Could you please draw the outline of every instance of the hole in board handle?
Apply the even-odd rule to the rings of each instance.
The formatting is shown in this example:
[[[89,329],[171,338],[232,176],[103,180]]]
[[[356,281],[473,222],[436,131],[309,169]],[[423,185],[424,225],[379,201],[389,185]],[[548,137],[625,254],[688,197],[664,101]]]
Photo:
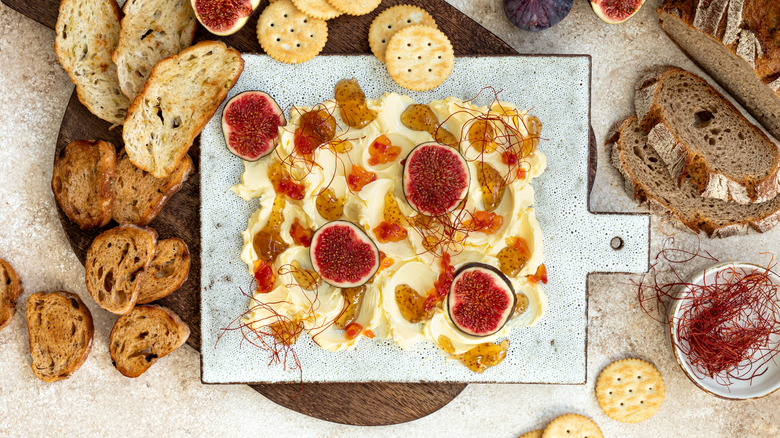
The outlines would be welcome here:
[[[624,246],[624,242],[622,238],[617,236],[611,239],[610,244],[610,245],[613,250],[621,250]]]

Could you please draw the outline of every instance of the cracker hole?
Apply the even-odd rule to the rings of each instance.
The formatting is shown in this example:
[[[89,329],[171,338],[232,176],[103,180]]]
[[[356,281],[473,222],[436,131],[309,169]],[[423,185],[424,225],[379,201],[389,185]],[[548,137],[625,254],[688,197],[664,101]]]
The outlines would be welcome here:
[[[431,70],[429,67],[428,72],[432,72],[432,68]]]
[[[624,241],[621,237],[617,236],[616,236],[611,239],[610,244],[611,248],[614,250],[621,250],[624,246],[625,245]]]
[[[644,404],[644,401],[642,400],[641,399],[640,404]]]
[[[407,43],[407,47],[411,47],[411,44],[409,43]]]
[[[296,47],[301,47],[300,43],[298,43],[297,42]]]
[[[282,40],[279,38],[277,38],[276,41],[279,42]]]
[[[429,42],[427,45],[430,47],[431,45],[432,47],[432,43]]]
[[[411,72],[413,70],[409,69],[408,68],[408,72]]]
[[[286,18],[288,17],[288,14],[284,13],[286,14],[283,14],[283,17]]]
[[[438,59],[442,59],[442,56],[440,55],[439,54]]]
[[[392,25],[388,25],[387,28],[390,29],[392,28]]]
[[[622,402],[621,401],[620,406],[624,406],[624,403]]]
[[[292,33],[294,33],[295,29],[293,28],[291,28],[290,31]]]
[[[274,23],[270,23],[270,27],[274,27]]]
[[[306,17],[303,21],[303,23],[308,23],[308,19]]]

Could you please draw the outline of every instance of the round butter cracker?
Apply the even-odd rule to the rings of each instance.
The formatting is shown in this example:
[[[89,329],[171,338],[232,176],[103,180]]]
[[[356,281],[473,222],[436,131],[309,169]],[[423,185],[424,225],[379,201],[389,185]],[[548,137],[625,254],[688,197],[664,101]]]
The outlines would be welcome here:
[[[385,62],[385,50],[392,36],[397,32],[407,27],[414,25],[421,25],[436,28],[437,26],[432,16],[425,10],[416,6],[408,5],[399,5],[388,8],[381,13],[373,20],[369,30],[369,42],[372,52],[380,61]]]
[[[294,6],[302,12],[312,17],[324,20],[328,20],[339,16],[343,13],[334,7],[326,0],[292,0]]]
[[[380,5],[381,0],[327,0],[332,6],[344,13],[350,15],[364,15],[370,13]]]
[[[558,417],[548,424],[543,433],[541,438],[603,438],[603,434],[598,425],[589,418],[578,414],[566,414]]]
[[[272,58],[278,61],[292,64],[305,62],[313,58],[322,51],[327,41],[328,33],[326,20],[311,17],[298,10],[290,0],[279,0],[270,4],[263,11],[259,18],[257,28],[257,34],[259,42],[264,51]]]
[[[385,61],[390,75],[396,83],[407,89],[422,91],[433,89],[445,81],[452,71],[454,64],[454,50],[447,36],[438,29],[421,25],[413,25],[398,31],[390,40],[385,53]]]
[[[544,431],[543,429],[539,429],[537,430],[531,431],[519,436],[518,438],[542,438],[542,436]]]
[[[634,423],[646,420],[653,416],[660,408],[665,396],[665,387],[663,379],[660,373],[652,364],[640,359],[624,359],[612,363],[602,370],[596,384],[596,394],[598,402],[603,411],[612,419],[626,423]]]

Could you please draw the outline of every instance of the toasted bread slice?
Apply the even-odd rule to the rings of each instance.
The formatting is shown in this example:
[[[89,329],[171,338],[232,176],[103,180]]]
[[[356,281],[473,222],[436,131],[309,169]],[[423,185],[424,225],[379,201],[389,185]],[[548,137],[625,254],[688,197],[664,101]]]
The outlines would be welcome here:
[[[147,225],[155,219],[170,197],[180,190],[184,183],[194,173],[194,166],[191,158],[186,154],[177,167],[167,178],[157,178],[147,172],[136,167],[130,160],[125,150],[121,150],[119,154],[116,176],[113,186],[114,197],[112,207],[113,219],[120,224],[128,223],[143,226]]]
[[[69,218],[83,229],[87,229],[104,226],[111,220],[113,195],[112,186],[116,170],[116,151],[113,145],[104,141],[95,141],[77,140],[64,147],[55,159],[51,185],[56,200],[60,207]]]
[[[686,177],[678,184],[657,152],[647,141],[647,135],[639,125],[636,117],[632,117],[622,122],[608,140],[611,145],[611,161],[624,178],[626,190],[632,198],[641,203],[647,203],[651,211],[656,214],[669,216],[677,219],[694,232],[703,231],[714,238],[748,233],[750,227],[761,233],[768,230],[780,223],[780,195],[766,202],[747,204],[740,204],[713,198],[700,198],[697,187]]]
[[[128,0],[123,7],[124,17],[121,22],[121,30],[118,44],[112,58],[117,67],[118,77],[122,92],[132,100],[141,90],[152,69],[161,60],[177,53],[191,45],[194,37],[197,21],[189,0]]]
[[[16,301],[23,291],[22,283],[18,275],[11,265],[6,261],[0,258],[0,330],[7,325],[16,312]]]
[[[668,166],[673,177],[679,180],[687,175],[698,188],[701,196],[736,202],[743,204],[766,201],[775,197],[780,191],[780,152],[770,138],[754,125],[728,100],[703,79],[690,72],[674,67],[670,67],[650,78],[645,77],[638,83],[635,102],[640,123],[648,134],[648,141]]]
[[[113,364],[119,372],[128,377],[138,377],[148,369],[159,359],[170,353],[182,345],[189,337],[190,329],[175,313],[165,307],[154,305],[142,305],[136,307],[129,313],[119,318],[113,327],[109,339],[109,349]]]
[[[130,311],[136,303],[141,284],[144,279],[146,270],[153,259],[157,240],[157,233],[152,229],[139,227],[132,225],[124,225],[106,231],[95,238],[88,250],[85,267],[86,273],[86,286],[91,296],[102,308],[116,314],[124,314]]]
[[[138,167],[149,172],[157,178],[163,178],[171,174],[188,151],[194,140],[211,118],[237,80],[243,70],[243,61],[239,52],[220,42],[204,41],[158,63],[154,68],[142,91],[133,102],[129,110],[123,131],[123,137],[126,149],[131,161]]]
[[[121,11],[115,0],[62,0],[56,25],[55,52],[61,64],[75,85],[79,100],[96,116],[115,125],[122,125],[131,101],[121,91],[117,74],[117,68],[111,58],[119,40]]]
[[[76,294],[59,291],[49,293],[41,292],[35,293],[28,299],[26,307],[26,318],[29,337],[29,348],[32,359],[32,370],[36,377],[46,382],[51,382],[66,379],[84,363],[90,353],[93,336],[93,323],[90,311]]]
[[[159,241],[156,248],[154,259],[148,268],[137,299],[137,304],[147,304],[165,297],[177,290],[186,280],[190,269],[190,255],[186,243],[179,238],[172,238]]]

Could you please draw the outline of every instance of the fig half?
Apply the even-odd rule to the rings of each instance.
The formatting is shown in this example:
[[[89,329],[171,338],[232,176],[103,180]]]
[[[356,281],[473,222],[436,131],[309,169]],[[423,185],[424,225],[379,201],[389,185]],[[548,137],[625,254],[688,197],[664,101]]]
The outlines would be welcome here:
[[[405,161],[403,173],[403,189],[406,199],[410,206],[420,213],[427,216],[436,216],[448,213],[456,209],[467,195],[470,181],[470,175],[465,158],[453,147],[435,142],[421,143],[411,151]]]
[[[310,256],[314,269],[326,283],[339,288],[351,288],[361,286],[370,280],[379,268],[380,260],[378,248],[372,239],[358,226],[348,221],[339,220],[325,223],[313,234],[310,249]]]
[[[191,0],[191,5],[199,22],[212,34],[223,36],[230,35],[241,29],[246,23],[248,19],[260,3],[260,0]]]
[[[469,263],[460,268],[455,274],[447,299],[448,314],[455,327],[466,334],[479,337],[485,337],[496,333],[502,328],[510,318],[516,305],[516,296],[510,281],[501,271],[492,266],[481,263]]]
[[[605,22],[611,24],[618,24],[624,22],[636,14],[643,4],[645,0],[590,0],[591,7],[599,18]]]
[[[269,154],[275,149],[280,127],[286,125],[286,120],[280,107],[267,93],[260,91],[246,91],[235,96],[228,101],[223,111],[222,122],[223,134],[227,146],[233,154],[247,161],[255,161]]]

